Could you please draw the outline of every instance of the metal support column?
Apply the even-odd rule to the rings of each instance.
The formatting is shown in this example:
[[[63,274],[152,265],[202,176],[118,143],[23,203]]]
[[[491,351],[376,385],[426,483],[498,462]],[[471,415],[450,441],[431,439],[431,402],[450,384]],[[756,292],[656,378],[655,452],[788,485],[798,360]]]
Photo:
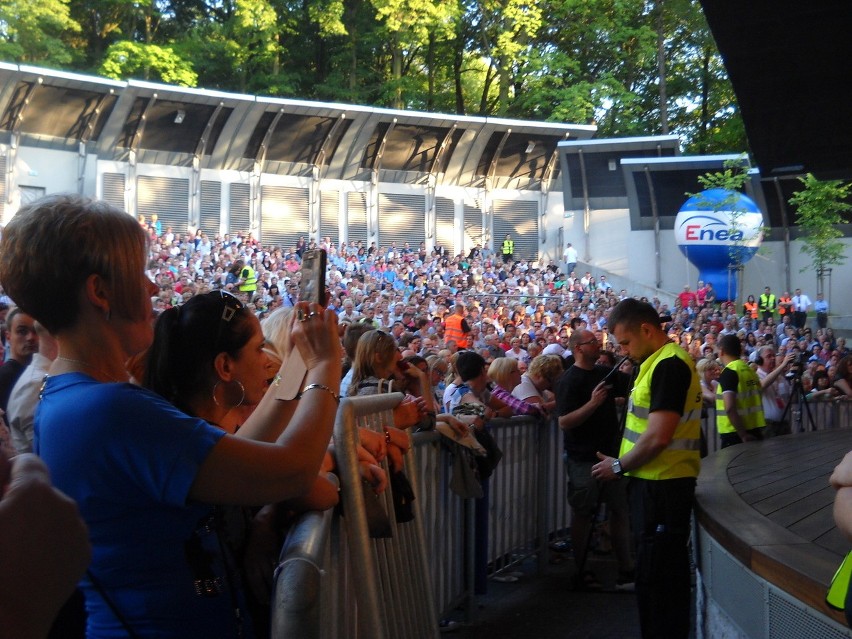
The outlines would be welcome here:
[[[494,175],[496,171],[496,167],[506,142],[512,131],[509,127],[504,133],[497,147],[491,160],[485,180],[485,192],[482,203],[483,217],[483,230],[482,247],[488,247],[492,252],[497,251],[493,245],[493,200],[492,196]]]
[[[379,246],[379,238],[378,234],[379,228],[378,189],[379,175],[384,151],[386,143],[397,123],[397,118],[393,118],[384,134],[380,140],[375,160],[371,174],[370,189],[367,205],[367,215],[368,237]]]
[[[14,178],[14,172],[16,164],[17,153],[20,143],[20,126],[24,120],[24,116],[26,109],[29,105],[36,89],[42,85],[43,81],[43,77],[38,77],[35,81],[30,84],[18,104],[11,106],[12,113],[10,115],[11,124],[10,133],[10,145],[7,157],[7,168],[5,177],[6,185],[6,196],[7,204],[11,204],[13,200],[13,194],[16,189]]]
[[[190,193],[190,200],[189,225],[198,228],[200,225],[201,206],[200,185],[201,180],[200,171],[201,159],[206,151],[206,147],[215,124],[224,106],[224,102],[219,102],[208,120],[204,130],[196,146],[192,161],[192,173]]]
[[[128,175],[125,184],[125,205],[127,212],[135,217],[138,213],[138,209],[137,186],[136,182],[137,176],[137,159],[138,149],[142,139],[147,120],[147,116],[158,98],[158,94],[154,92],[140,114],[135,131],[130,144],[128,158]]]
[[[269,143],[277,125],[284,113],[283,108],[278,111],[268,127],[260,146],[253,167],[250,186],[251,190],[250,195],[250,230],[255,238],[259,238],[261,213],[260,209],[261,203],[261,177],[266,164],[266,156],[268,151]]]
[[[426,229],[426,248],[429,252],[434,248],[437,222],[436,201],[436,192],[438,168],[440,168],[443,157],[457,128],[458,124],[454,123],[443,139],[435,154],[427,177],[426,210],[426,217],[425,221]]]
[[[325,138],[312,163],[312,177],[310,193],[309,216],[309,229],[311,238],[319,242],[321,238],[319,236],[320,230],[322,166],[325,161],[329,146],[340,126],[346,117],[345,112],[340,114],[338,118],[332,126]]]

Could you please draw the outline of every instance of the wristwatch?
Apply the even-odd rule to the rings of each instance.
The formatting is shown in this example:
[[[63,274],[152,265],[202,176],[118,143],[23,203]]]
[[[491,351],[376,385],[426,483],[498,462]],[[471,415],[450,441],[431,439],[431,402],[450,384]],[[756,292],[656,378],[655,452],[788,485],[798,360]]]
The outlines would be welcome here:
[[[617,458],[612,461],[611,467],[614,474],[619,476],[623,475],[624,472],[622,468],[620,459]]]

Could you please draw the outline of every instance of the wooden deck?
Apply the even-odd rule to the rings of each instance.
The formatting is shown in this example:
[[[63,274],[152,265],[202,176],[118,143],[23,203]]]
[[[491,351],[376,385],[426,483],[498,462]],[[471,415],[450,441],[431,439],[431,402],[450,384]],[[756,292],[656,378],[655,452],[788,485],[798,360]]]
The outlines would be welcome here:
[[[702,460],[702,471],[698,482],[696,513],[700,524],[739,561],[753,572],[803,602],[844,624],[843,615],[829,609],[823,601],[826,589],[839,563],[852,546],[836,529],[832,514],[834,491],[827,482],[833,468],[852,447],[852,430],[842,429],[788,436],[728,448]]]

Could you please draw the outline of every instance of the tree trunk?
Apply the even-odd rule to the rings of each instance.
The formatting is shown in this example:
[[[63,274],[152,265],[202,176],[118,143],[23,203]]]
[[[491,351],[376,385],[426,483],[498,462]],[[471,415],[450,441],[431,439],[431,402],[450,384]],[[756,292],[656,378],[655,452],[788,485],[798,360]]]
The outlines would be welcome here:
[[[661,126],[661,133],[666,136],[669,132],[667,108],[667,93],[666,72],[665,49],[664,19],[664,0],[657,0],[656,4],[657,52],[657,60],[659,95],[659,102]]]
[[[711,54],[707,51],[705,51],[702,68],[701,93],[701,107],[700,124],[699,141],[700,139],[699,153],[705,153],[708,146],[708,142],[707,135],[709,127],[709,98],[710,68]]]
[[[434,101],[435,77],[435,40],[434,35],[430,32],[428,40],[426,56],[427,76],[427,91],[426,110],[431,112],[435,110]]]
[[[506,58],[501,56],[498,68],[499,95],[496,113],[500,116],[504,116],[507,114],[509,102],[509,88],[511,83],[511,79]]]
[[[455,102],[456,114],[465,115],[464,94],[462,80],[462,72],[464,57],[464,40],[459,28],[456,29],[456,38],[454,42],[453,71],[455,94]]]
[[[392,106],[395,109],[403,109],[401,80],[402,76],[403,53],[400,47],[395,42],[392,46],[391,72],[392,80],[394,84]]]

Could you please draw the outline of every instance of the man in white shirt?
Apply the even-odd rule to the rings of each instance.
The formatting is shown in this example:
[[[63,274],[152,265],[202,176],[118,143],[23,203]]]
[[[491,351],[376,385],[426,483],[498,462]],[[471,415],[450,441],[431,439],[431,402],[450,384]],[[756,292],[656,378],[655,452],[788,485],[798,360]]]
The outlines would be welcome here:
[[[794,325],[798,328],[804,328],[807,317],[807,313],[812,303],[808,296],[802,293],[800,288],[796,288],[794,297],[792,298],[793,308],[793,319]]]
[[[18,453],[25,453],[32,452],[34,414],[36,406],[39,400],[39,394],[51,364],[58,354],[58,344],[39,322],[34,322],[34,328],[39,338],[39,351],[33,354],[31,361],[16,382],[11,392],[7,407],[7,416],[13,444]]]
[[[575,270],[578,259],[578,253],[571,243],[567,243],[563,256],[566,263],[566,274],[569,275]]]
[[[791,390],[790,385],[783,374],[794,356],[790,354],[778,363],[774,346],[767,345],[759,349],[757,374],[760,380],[763,409],[766,423],[764,437],[771,437],[790,433],[789,420],[785,423],[782,421]]]
[[[817,294],[817,299],[814,304],[814,308],[817,318],[818,327],[823,329],[827,327],[828,311],[828,303],[821,292]]]

